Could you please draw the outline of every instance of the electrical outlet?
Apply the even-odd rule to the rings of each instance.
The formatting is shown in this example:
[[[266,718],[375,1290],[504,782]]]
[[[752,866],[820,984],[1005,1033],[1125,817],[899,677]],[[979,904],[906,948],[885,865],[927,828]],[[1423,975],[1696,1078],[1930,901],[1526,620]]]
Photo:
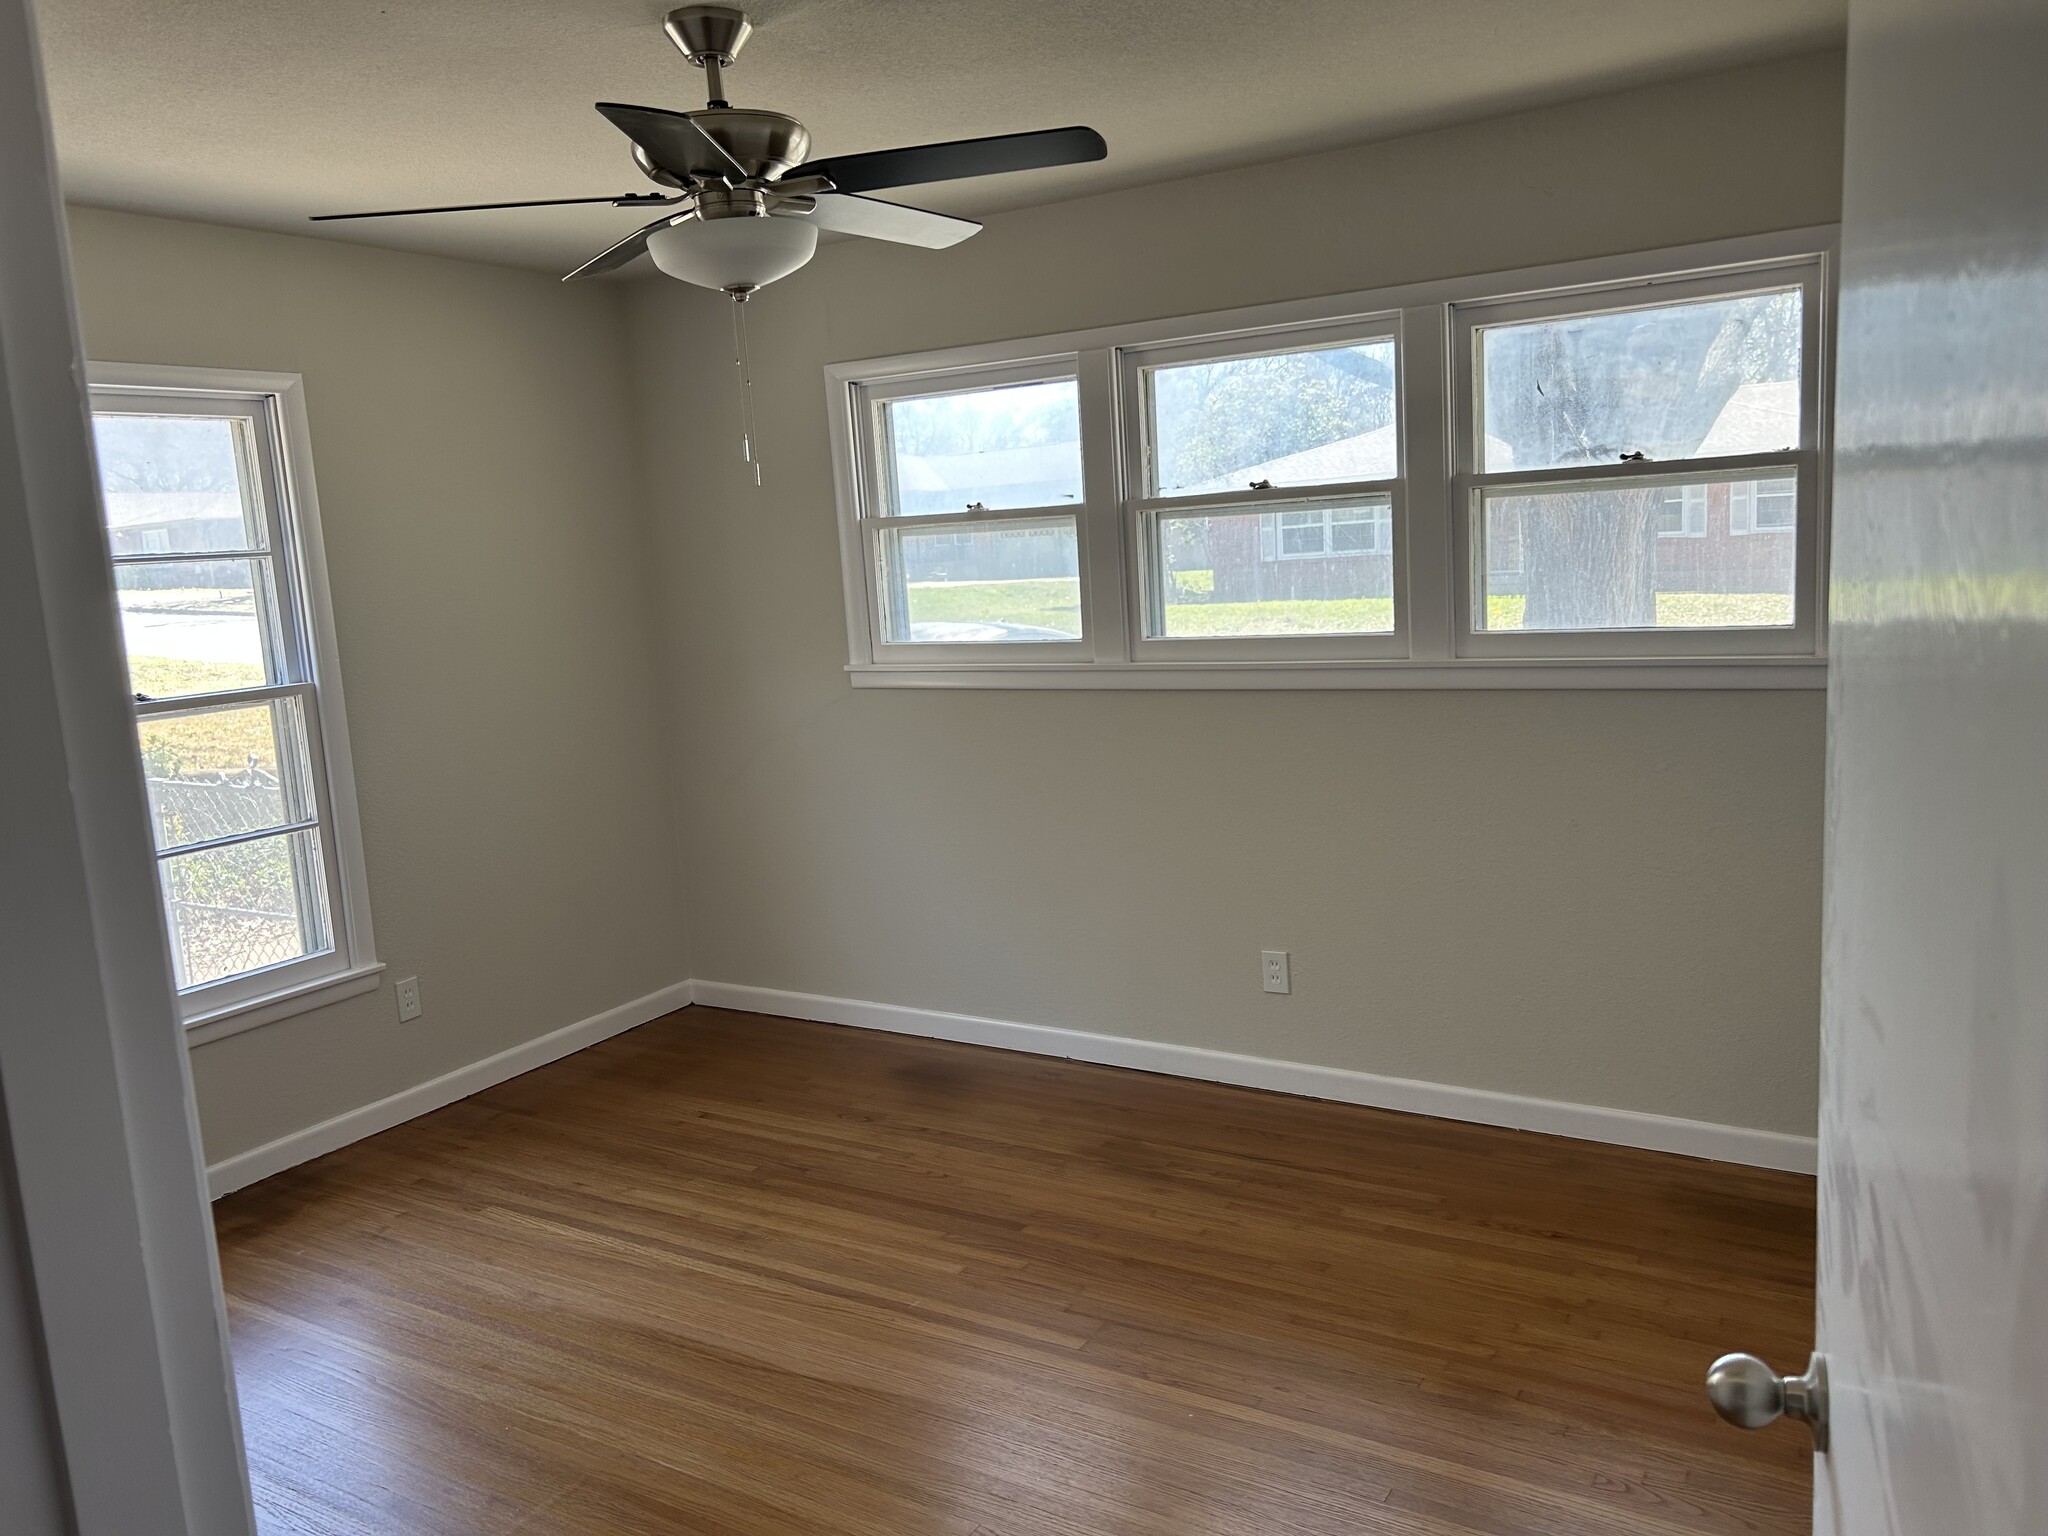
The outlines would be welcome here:
[[[422,1011],[418,977],[409,977],[396,982],[395,986],[399,1020],[403,1022],[417,1019]]]
[[[1287,994],[1291,992],[1290,959],[1288,951],[1261,951],[1263,990],[1268,993]]]

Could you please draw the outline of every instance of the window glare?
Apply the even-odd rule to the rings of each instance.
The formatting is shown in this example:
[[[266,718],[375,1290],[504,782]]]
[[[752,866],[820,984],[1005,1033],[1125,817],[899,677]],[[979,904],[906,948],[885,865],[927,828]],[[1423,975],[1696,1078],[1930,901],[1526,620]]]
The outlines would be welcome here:
[[[1077,535],[1072,519],[955,523],[928,532],[894,528],[883,534],[881,578],[891,590],[888,639],[897,644],[1000,644],[1074,641],[1082,636]]]
[[[1338,346],[1154,367],[1146,370],[1151,419],[1154,495],[1171,496],[1246,490],[1255,481],[1283,487],[1393,479],[1399,471],[1394,341],[1380,340]]]
[[[1802,294],[1796,287],[1776,292],[1580,316],[1481,327],[1477,332],[1483,432],[1478,449],[1482,469],[1490,473],[1618,463],[1638,453],[1648,462],[1792,450],[1799,444],[1801,411]]]
[[[977,506],[991,510],[1010,510],[1078,503],[1082,497],[1078,388],[1071,379],[889,401],[880,406],[882,437],[887,447],[888,487],[883,502],[885,516],[918,516],[961,512]]]

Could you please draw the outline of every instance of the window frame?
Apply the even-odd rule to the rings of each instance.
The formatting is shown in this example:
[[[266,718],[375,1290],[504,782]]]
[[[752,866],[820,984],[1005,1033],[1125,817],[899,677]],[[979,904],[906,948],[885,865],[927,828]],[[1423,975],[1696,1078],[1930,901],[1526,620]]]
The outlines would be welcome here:
[[[830,363],[824,371],[842,555],[850,680],[855,687],[1080,688],[1822,688],[1826,681],[1827,405],[1831,385],[1836,229],[1823,226],[1592,260],[901,356]],[[1638,478],[1709,480],[1796,472],[1801,489],[1794,627],[1584,632],[1469,632],[1474,577],[1470,508],[1470,337],[1462,318],[1654,306],[1671,296],[1769,289],[1773,272],[1804,285],[1800,447],[1793,454],[1734,456],[1631,468]],[[1071,368],[1080,401],[1083,501],[1057,510],[1077,519],[1084,639],[1073,645],[1051,643],[950,646],[880,644],[872,560],[861,399],[880,389],[915,393],[1055,363]],[[1136,370],[1145,366],[1292,350],[1391,336],[1397,344],[1397,479],[1200,497],[1145,497],[1148,411]],[[1179,638],[1148,634],[1157,564],[1146,533],[1160,510],[1312,510],[1369,494],[1388,495],[1396,614],[1395,635]],[[1562,482],[1603,477],[1606,465],[1591,471],[1546,472]]]
[[[1681,657],[1731,662],[1748,657],[1818,656],[1823,648],[1825,456],[1824,383],[1827,367],[1828,264],[1825,251],[1776,259],[1726,264],[1711,273],[1651,276],[1548,293],[1463,301],[1450,305],[1452,440],[1450,525],[1456,569],[1469,574],[1453,588],[1456,653],[1466,658],[1629,661]],[[1800,438],[1788,452],[1488,472],[1482,469],[1477,447],[1483,430],[1478,361],[1479,332],[1487,326],[1618,313],[1781,290],[1796,285],[1801,291]],[[1793,592],[1794,616],[1791,626],[1550,631],[1484,630],[1472,624],[1475,599],[1482,590],[1480,523],[1486,492],[1631,485],[1669,488],[1788,477],[1798,485]]]
[[[1028,660],[1040,665],[1095,658],[1096,643],[1089,620],[1089,561],[1080,548],[1086,537],[1082,517],[1088,501],[1029,507],[927,514],[895,514],[887,508],[889,466],[883,461],[878,425],[883,408],[898,401],[964,394],[1013,386],[1074,380],[1079,391],[1077,359],[1056,354],[989,366],[967,366],[860,381],[851,391],[852,421],[850,429],[859,465],[854,533],[858,541],[862,595],[873,662],[880,665],[943,664],[984,659],[985,664],[1002,665],[1006,657],[989,653],[1029,652]],[[889,604],[880,578],[882,545],[888,532],[928,533],[994,525],[1039,522],[1066,517],[1075,523],[1083,634],[1077,640],[968,644],[889,640]]]
[[[330,949],[176,992],[188,1043],[199,1044],[371,990],[383,968],[376,957],[348,732],[313,472],[303,382],[296,374],[94,362],[87,367],[93,413],[244,417],[250,424],[252,485],[267,534],[273,632],[265,646],[275,648],[281,680],[251,687],[134,702],[135,719],[171,718],[287,697],[298,698],[305,731],[313,820],[319,836]],[[245,550],[182,556],[154,553],[113,555],[108,539],[112,569],[183,559],[248,559]],[[284,835],[283,825],[226,842]]]
[[[1130,621],[1125,641],[1132,663],[1398,660],[1408,654],[1401,467],[1407,455],[1401,412],[1406,393],[1399,315],[1382,311],[1317,322],[1245,328],[1214,335],[1116,347],[1119,416],[1124,424],[1117,441],[1122,499],[1118,526],[1123,548],[1133,552],[1125,573]],[[1155,494],[1150,487],[1156,454],[1149,373],[1152,369],[1323,350],[1388,341],[1395,347],[1397,474],[1392,478],[1173,495]],[[1165,580],[1157,543],[1160,519],[1324,512],[1387,497],[1393,541],[1391,564],[1394,625],[1391,631],[1325,635],[1193,637],[1164,634]]]

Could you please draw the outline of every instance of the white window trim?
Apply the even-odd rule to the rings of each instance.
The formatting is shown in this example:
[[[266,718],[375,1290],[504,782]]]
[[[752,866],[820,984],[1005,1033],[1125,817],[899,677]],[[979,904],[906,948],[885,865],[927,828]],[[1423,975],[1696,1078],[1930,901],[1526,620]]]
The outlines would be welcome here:
[[[840,529],[851,683],[857,687],[978,688],[1646,688],[1813,689],[1825,687],[1828,417],[1837,229],[1823,226],[1650,252],[1012,341],[828,365],[825,380]],[[1469,503],[1475,477],[1458,474],[1453,417],[1470,420],[1453,395],[1468,367],[1457,356],[1458,309],[1590,297],[1715,285],[1735,289],[1771,268],[1809,268],[1802,417],[1808,432],[1796,454],[1701,461],[1695,477],[1728,479],[1736,470],[1800,465],[1802,495],[1796,631],[1623,631],[1574,635],[1470,634],[1469,597],[1470,525],[1451,509]],[[1391,496],[1401,631],[1395,635],[1209,641],[1148,639],[1143,632],[1143,501],[1130,493],[1138,398],[1118,379],[1136,354],[1208,356],[1306,346],[1345,332],[1398,336],[1400,479],[1389,482],[1238,493],[1264,511],[1282,499],[1328,503],[1375,493]],[[980,383],[985,369],[1070,368],[1078,382],[1083,432],[1084,505],[1057,509],[1078,519],[1085,637],[1053,659],[1048,645],[877,646],[861,464],[859,392]],[[1685,468],[1659,465],[1656,470],[1683,479]]]
[[[1681,494],[1681,510],[1680,527],[1676,529],[1659,529],[1657,535],[1660,539],[1693,538],[1705,538],[1708,532],[1708,512],[1706,486],[1702,484],[1689,484],[1676,488]],[[1697,498],[1690,493],[1699,492]]]
[[[1453,468],[1450,485],[1451,533],[1458,570],[1477,572],[1479,510],[1485,491],[1589,485],[1681,486],[1793,475],[1800,485],[1792,625],[1785,628],[1542,631],[1478,630],[1470,623],[1472,600],[1483,587],[1477,576],[1454,586],[1457,654],[1476,659],[1636,659],[1653,643],[1658,655],[1718,660],[1739,667],[1747,656],[1823,655],[1827,422],[1824,407],[1830,348],[1830,258],[1825,250],[1775,259],[1668,270],[1665,275],[1556,293],[1468,301],[1451,305]],[[1801,436],[1795,448],[1778,453],[1487,472],[1477,454],[1476,336],[1482,326],[1603,312],[1748,293],[1786,285],[1789,277],[1802,287]]]
[[[188,1043],[194,1045],[268,1024],[376,988],[383,967],[376,958],[358,806],[312,460],[303,378],[297,374],[122,363],[89,363],[88,383],[95,392],[145,394],[151,391],[262,398],[267,402],[286,505],[278,509],[278,521],[285,525],[284,545],[273,557],[289,564],[299,600],[303,647],[312,676],[314,708],[308,712],[309,746],[323,772],[325,827],[336,874],[330,916],[334,948],[318,965],[302,963],[255,972],[178,994]]]

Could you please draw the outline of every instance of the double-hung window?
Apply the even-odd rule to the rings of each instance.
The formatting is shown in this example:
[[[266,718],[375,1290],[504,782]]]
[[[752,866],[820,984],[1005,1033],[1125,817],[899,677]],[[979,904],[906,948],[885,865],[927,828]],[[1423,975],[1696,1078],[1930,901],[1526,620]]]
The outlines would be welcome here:
[[[862,595],[878,654],[935,659],[986,654],[988,647],[1019,647],[1058,658],[1085,649],[1078,517],[1084,498],[1078,382],[1072,358],[862,386],[858,396],[863,469],[858,559],[865,574]]]
[[[1818,263],[1809,262],[1549,296],[1453,306],[1455,453],[1453,520],[1464,572],[1461,650],[1474,657],[1596,657],[1813,653],[1818,630],[1819,372],[1821,295]],[[1520,569],[1505,577],[1488,548],[1511,525]]]
[[[1247,639],[1273,659],[1393,657],[1403,653],[1396,507],[1402,496],[1396,324],[1389,317],[1120,351],[1120,394],[1126,408],[1127,537],[1138,552],[1137,656],[1193,661],[1244,656]]]
[[[101,488],[176,988],[187,1023],[219,1033],[375,985],[369,920],[297,380],[185,370],[95,367],[91,403]]]
[[[1812,231],[827,368],[845,564],[850,668],[857,686],[1236,687],[1816,687],[1825,681],[1825,436],[1832,231]]]

